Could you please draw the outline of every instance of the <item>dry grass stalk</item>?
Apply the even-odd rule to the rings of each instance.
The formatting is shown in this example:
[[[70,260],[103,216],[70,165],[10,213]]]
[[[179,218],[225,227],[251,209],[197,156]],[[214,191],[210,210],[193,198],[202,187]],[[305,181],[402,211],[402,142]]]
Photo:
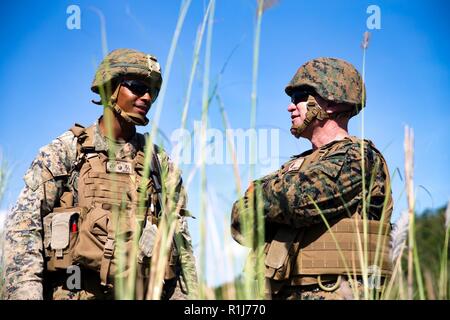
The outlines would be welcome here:
[[[415,217],[414,212],[414,206],[415,202],[414,189],[413,179],[414,161],[413,157],[414,151],[414,137],[412,129],[411,129],[406,126],[405,129],[405,139],[404,143],[405,159],[405,175],[407,198],[409,220],[410,224],[408,242],[408,270],[407,277],[408,299],[411,300],[413,299],[413,277],[414,267],[413,263],[414,237],[414,221]]]
[[[363,35],[363,39],[361,45],[361,46],[364,50],[368,48],[369,43],[371,35],[370,32],[366,31],[365,31]]]
[[[394,265],[398,259],[401,259],[401,255],[402,251],[407,239],[409,228],[409,215],[408,211],[404,211],[400,217],[395,224],[391,232],[391,260]]]
[[[1,203],[10,173],[10,170],[8,170],[8,164],[0,151],[0,203]]]
[[[434,282],[432,273],[428,270],[428,269],[424,271],[425,283],[426,284],[427,298],[430,300],[436,300],[436,298],[434,286],[433,282]]]

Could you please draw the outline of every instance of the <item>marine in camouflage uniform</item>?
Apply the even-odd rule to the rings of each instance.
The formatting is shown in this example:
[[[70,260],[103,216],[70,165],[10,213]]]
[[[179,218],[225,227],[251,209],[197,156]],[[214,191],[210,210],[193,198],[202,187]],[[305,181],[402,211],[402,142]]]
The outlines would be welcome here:
[[[127,139],[110,139],[102,131],[103,116],[92,126],[86,130],[79,125],[66,132],[41,149],[25,175],[25,186],[21,192],[16,204],[10,213],[6,222],[4,252],[4,278],[3,299],[115,299],[114,286],[103,286],[100,281],[98,270],[89,270],[81,267],[81,288],[69,289],[65,282],[67,275],[64,269],[51,273],[46,253],[55,244],[46,245],[45,220],[58,207],[64,207],[67,194],[75,206],[78,202],[77,198],[87,197],[78,193],[80,168],[77,163],[80,155],[80,144],[86,136],[86,131],[90,131],[91,151],[98,155],[108,155],[116,161],[132,161],[143,156],[144,136],[136,132],[135,125],[145,125],[149,120],[144,116],[156,98],[162,82],[160,68],[155,57],[130,49],[119,49],[113,51],[104,59],[97,72],[92,87],[93,92],[100,93],[104,107],[104,116],[108,111],[123,128],[128,128],[130,134]],[[182,184],[181,173],[173,164],[163,149],[155,146],[154,152],[160,165],[159,179],[164,178],[161,182],[165,189],[174,191],[170,198],[164,199],[165,203],[172,201],[172,209],[177,205],[181,208],[176,214],[177,218],[175,236],[178,240],[174,249],[177,259],[175,268],[177,275],[166,283],[162,298],[169,299],[182,273],[185,283],[183,288],[189,290],[190,297],[196,297],[197,278],[190,236],[187,225],[186,194]],[[128,93],[136,103],[132,110],[125,109],[120,103],[123,94]],[[121,80],[138,80],[138,83],[130,82],[122,83]],[[94,193],[97,198],[101,191],[95,189]],[[136,298],[146,298],[141,292],[141,296]],[[145,112],[135,109],[141,107]],[[128,86],[129,90],[125,91],[124,86]],[[111,176],[118,178],[119,174]],[[56,220],[51,220],[54,225]]]
[[[347,121],[359,112],[365,103],[364,86],[359,72],[350,64],[342,60],[331,58],[317,58],[302,65],[286,88],[286,93],[293,99],[288,108],[292,119],[291,133],[297,138],[304,137],[311,141],[313,148],[293,157],[277,171],[253,182],[242,198],[233,205],[231,229],[234,239],[240,243],[255,249],[255,231],[257,226],[244,229],[244,219],[251,221],[256,214],[257,202],[256,190],[260,190],[262,204],[260,211],[263,216],[265,228],[264,260],[267,298],[278,299],[350,299],[362,297],[363,283],[370,284],[362,280],[363,271],[373,272],[370,281],[378,281],[372,287],[378,286],[391,271],[389,260],[389,236],[392,207],[389,174],[384,158],[371,141],[358,139],[347,134]],[[367,260],[361,259],[367,253]]]

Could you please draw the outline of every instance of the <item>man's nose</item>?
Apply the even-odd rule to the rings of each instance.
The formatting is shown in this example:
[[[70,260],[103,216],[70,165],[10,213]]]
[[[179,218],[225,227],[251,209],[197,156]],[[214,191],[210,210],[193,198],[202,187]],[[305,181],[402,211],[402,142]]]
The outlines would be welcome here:
[[[287,110],[288,112],[292,112],[296,110],[296,106],[295,104],[291,102],[288,106]]]

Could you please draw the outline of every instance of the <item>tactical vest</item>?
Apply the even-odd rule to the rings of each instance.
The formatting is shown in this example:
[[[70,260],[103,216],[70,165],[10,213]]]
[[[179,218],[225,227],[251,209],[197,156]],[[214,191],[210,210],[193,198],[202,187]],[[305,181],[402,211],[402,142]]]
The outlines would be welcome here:
[[[100,285],[112,287],[116,277],[126,278],[130,275],[132,266],[138,266],[138,277],[148,281],[150,260],[156,235],[160,208],[158,195],[161,191],[159,165],[156,146],[153,155],[150,177],[144,177],[144,156],[145,136],[138,134],[139,144],[136,157],[132,160],[109,159],[106,151],[96,150],[93,142],[94,127],[84,128],[76,124],[71,130],[77,139],[77,156],[68,183],[69,190],[63,193],[60,200],[61,206],[56,208],[44,218],[44,245],[48,272],[67,269],[71,264],[99,272]],[[173,244],[165,275],[165,280],[177,277],[178,254]]]
[[[328,221],[329,228],[323,223],[297,229],[287,225],[279,227],[273,238],[265,246],[265,277],[270,280],[272,293],[276,293],[283,285],[307,285],[320,283],[322,279],[335,279],[337,275],[353,276],[362,274],[363,268],[381,276],[386,276],[390,274],[392,269],[389,256],[389,237],[391,228],[389,222],[373,220],[363,220],[358,212],[352,212],[350,217],[343,217]],[[324,156],[337,150],[339,145],[330,148],[325,154],[319,149],[302,159],[298,158],[291,166],[297,165],[297,169],[303,170]],[[386,171],[385,191],[390,184],[389,175],[385,161],[382,157],[383,164],[382,169]],[[351,137],[353,143],[357,142],[357,138]]]

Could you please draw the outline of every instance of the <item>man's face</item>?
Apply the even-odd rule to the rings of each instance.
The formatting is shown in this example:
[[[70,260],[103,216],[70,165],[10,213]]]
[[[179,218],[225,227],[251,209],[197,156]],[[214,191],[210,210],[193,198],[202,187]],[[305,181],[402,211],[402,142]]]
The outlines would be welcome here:
[[[303,123],[306,117],[307,109],[306,100],[307,102],[308,95],[303,93],[294,92],[291,97],[291,102],[288,106],[287,110],[291,115],[291,122],[292,120],[291,129],[291,133],[295,134],[294,133],[296,128],[300,127]]]
[[[151,92],[152,92],[145,82],[141,80],[133,79],[125,79],[121,84],[121,88],[119,89],[119,93],[117,99],[117,103],[124,112],[141,114],[143,117],[147,114],[151,106],[153,98]]]

